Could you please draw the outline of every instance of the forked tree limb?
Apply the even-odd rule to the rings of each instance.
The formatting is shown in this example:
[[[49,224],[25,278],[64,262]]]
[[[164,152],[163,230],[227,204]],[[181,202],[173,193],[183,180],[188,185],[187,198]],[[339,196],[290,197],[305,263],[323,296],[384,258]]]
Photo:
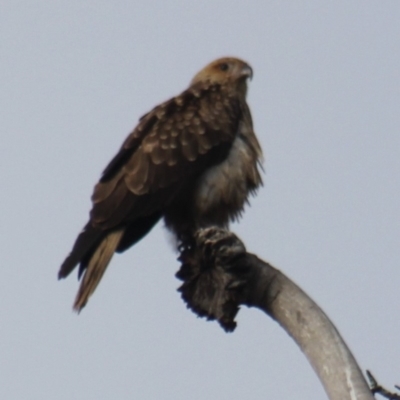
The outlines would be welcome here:
[[[234,319],[241,305],[259,308],[279,323],[295,341],[306,356],[323,385],[330,400],[373,400],[374,398],[366,381],[356,361],[337,330],[329,319],[314,301],[281,272],[252,254],[246,252],[244,244],[232,233],[219,228],[207,228],[197,232],[195,245],[182,251],[180,259],[182,266],[177,276],[184,281],[179,290],[188,306],[198,315],[211,319],[216,319],[226,331],[233,331],[237,325]]]
[[[370,387],[371,390],[373,394],[378,394],[385,398],[385,399],[392,400],[400,400],[400,394],[392,392],[386,389],[377,382],[377,381],[370,371],[367,370],[366,373],[369,381]],[[400,390],[400,388],[398,385],[394,385],[397,390]]]

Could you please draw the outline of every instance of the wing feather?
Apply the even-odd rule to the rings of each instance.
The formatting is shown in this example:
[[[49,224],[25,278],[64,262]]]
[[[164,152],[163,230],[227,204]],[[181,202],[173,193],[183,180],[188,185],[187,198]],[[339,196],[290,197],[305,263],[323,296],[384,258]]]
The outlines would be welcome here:
[[[190,88],[179,96],[161,104],[143,117],[136,128],[125,141],[120,151],[106,168],[101,179],[93,193],[93,207],[91,214],[93,223],[103,229],[108,229],[116,227],[127,219],[131,221],[159,211],[166,206],[187,179],[191,179],[203,170],[220,161],[219,148],[226,152],[226,148],[233,142],[241,117],[239,100],[235,97],[222,96],[218,86],[201,88],[196,89],[194,93]],[[147,201],[137,201],[143,197]]]

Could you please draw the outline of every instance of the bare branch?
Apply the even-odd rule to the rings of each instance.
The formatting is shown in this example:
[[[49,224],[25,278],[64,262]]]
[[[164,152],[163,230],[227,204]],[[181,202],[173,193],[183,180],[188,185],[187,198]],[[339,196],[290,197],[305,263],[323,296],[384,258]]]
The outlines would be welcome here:
[[[216,319],[226,331],[233,331],[237,325],[234,319],[241,304],[261,309],[279,323],[295,341],[305,354],[318,376],[330,400],[373,400],[373,396],[354,358],[335,327],[319,307],[302,290],[279,271],[253,254],[247,253],[244,244],[232,233],[219,228],[208,228],[199,231],[196,235],[196,243],[192,248],[183,250],[180,257],[182,264],[177,276],[184,281],[179,290],[185,302],[196,314],[211,320]]]
[[[366,372],[370,385],[370,390],[371,390],[373,394],[379,394],[384,397],[390,400],[400,400],[400,394],[398,394],[391,392],[384,388],[380,385],[378,383],[370,371],[367,370]],[[399,390],[399,386],[395,386],[397,390],[398,388]]]

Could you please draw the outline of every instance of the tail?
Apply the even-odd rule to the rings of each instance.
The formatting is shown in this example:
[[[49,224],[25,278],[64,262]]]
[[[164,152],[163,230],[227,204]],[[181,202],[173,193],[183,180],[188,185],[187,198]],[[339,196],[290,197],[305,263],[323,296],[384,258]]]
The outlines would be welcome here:
[[[68,256],[62,264],[58,273],[58,279],[66,278],[75,268],[79,263],[87,265],[86,258],[89,257],[89,259],[94,252],[96,247],[100,244],[106,233],[100,229],[93,227],[90,221],[89,221],[82,230],[77,238],[75,242],[72,250]]]
[[[103,230],[92,225],[91,221],[88,222],[77,238],[71,252],[62,264],[58,274],[59,279],[67,277],[75,268],[79,264],[78,278],[82,278],[81,284],[75,300],[73,308],[79,312],[85,305],[99,283],[115,251],[116,252],[123,252],[140,240],[149,232],[162,216],[161,211],[138,219],[131,224],[112,230]]]
[[[85,306],[90,296],[92,295],[100,281],[124,233],[124,227],[107,234],[101,241],[92,255],[83,276],[73,307],[78,313]]]

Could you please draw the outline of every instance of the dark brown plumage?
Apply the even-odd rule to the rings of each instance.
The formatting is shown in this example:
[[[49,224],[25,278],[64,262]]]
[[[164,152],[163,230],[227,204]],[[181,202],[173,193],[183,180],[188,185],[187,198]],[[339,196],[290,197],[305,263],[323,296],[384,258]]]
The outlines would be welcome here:
[[[120,150],[107,166],[94,190],[92,198],[93,205],[88,222],[78,237],[71,252],[60,268],[59,278],[64,278],[80,263],[79,276],[84,275],[73,308],[80,311],[96,288],[114,252],[122,252],[144,237],[160,219],[164,218],[167,227],[173,231],[180,243],[187,244],[197,228],[212,225],[227,226],[229,222],[239,216],[248,197],[262,183],[258,167],[262,156],[261,150],[253,130],[250,112],[245,100],[247,87],[247,79],[253,75],[249,65],[237,58],[223,58],[210,63],[194,77],[188,89],[179,95],[161,104],[142,117],[133,132],[127,137]]]

